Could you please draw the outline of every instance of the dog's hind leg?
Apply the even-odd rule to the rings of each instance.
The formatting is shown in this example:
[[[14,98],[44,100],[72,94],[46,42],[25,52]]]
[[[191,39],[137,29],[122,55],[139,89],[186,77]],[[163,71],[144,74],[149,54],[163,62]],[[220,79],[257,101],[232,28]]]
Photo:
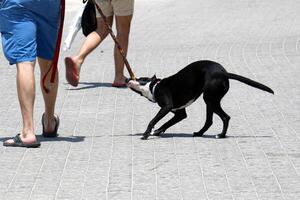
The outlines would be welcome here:
[[[206,121],[204,125],[201,129],[200,131],[196,132],[194,132],[193,136],[196,137],[201,137],[209,128],[212,125],[213,121],[213,111],[212,106],[208,103],[206,103]]]
[[[200,136],[209,128],[212,123],[212,117],[213,113],[216,113],[221,119],[223,123],[223,128],[221,133],[217,135],[216,134],[216,138],[225,138],[226,133],[227,131],[230,118],[230,116],[225,113],[221,107],[220,103],[222,99],[227,92],[229,88],[229,83],[228,79],[225,78],[221,76],[221,77],[216,78],[211,80],[210,81],[207,85],[203,93],[203,97],[205,102],[207,106],[207,117],[206,122],[204,126],[196,135],[196,136]]]
[[[162,133],[163,133],[170,127],[179,122],[187,117],[186,111],[185,109],[181,109],[174,112],[175,115],[168,121],[159,128],[158,129],[154,131],[153,135],[158,136]]]
[[[216,138],[225,138],[229,123],[230,117],[227,113],[225,113],[220,104],[220,102],[216,104],[214,108],[214,113],[216,113],[221,119],[223,123],[223,128],[221,133],[217,135],[216,134]]]

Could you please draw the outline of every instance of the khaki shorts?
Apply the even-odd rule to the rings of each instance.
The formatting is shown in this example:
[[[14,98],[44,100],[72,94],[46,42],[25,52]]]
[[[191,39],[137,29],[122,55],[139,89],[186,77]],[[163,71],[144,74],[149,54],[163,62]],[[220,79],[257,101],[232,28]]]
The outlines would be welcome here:
[[[115,15],[118,16],[126,16],[133,15],[134,7],[134,0],[96,0],[97,5],[98,4],[102,11],[105,16],[107,17]],[[101,17],[99,13],[96,8],[96,15],[97,17]]]

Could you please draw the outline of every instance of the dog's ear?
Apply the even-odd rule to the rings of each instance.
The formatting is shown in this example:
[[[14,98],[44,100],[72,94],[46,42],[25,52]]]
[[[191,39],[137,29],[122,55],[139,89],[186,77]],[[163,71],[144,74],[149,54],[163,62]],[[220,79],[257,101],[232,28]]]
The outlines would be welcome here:
[[[155,73],[151,79],[152,80],[156,80],[157,78]]]

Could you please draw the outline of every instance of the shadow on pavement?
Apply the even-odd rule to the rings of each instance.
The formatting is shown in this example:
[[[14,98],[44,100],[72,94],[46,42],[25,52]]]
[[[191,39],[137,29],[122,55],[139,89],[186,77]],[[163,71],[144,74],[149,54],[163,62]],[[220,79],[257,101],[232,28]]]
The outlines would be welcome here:
[[[40,135],[37,135],[37,137],[40,142],[49,141],[63,141],[76,143],[84,141],[85,137],[86,136],[60,136],[53,138],[46,138]],[[0,138],[0,142],[3,142],[7,140],[12,138],[13,136],[11,137],[2,137]]]
[[[89,89],[101,87],[112,87],[112,83],[100,82],[79,82],[79,87],[74,88],[70,88],[66,90],[80,90]],[[118,88],[121,89],[126,89],[126,87],[122,88]]]
[[[243,135],[239,136],[237,135],[235,136],[227,136],[230,138],[271,138],[274,136],[262,136],[264,135],[260,136],[249,136]]]
[[[168,138],[175,137],[193,137],[193,134],[191,133],[164,133],[159,136],[150,135],[149,138],[152,137]],[[137,133],[135,134],[131,134],[127,136],[141,136],[144,134],[142,133]]]
[[[41,142],[56,141],[72,142],[73,143],[83,142],[85,138],[85,136],[60,136],[53,138],[47,138],[40,135],[37,135],[38,140]]]
[[[153,137],[168,138],[176,137],[180,138],[189,137],[193,137],[193,133],[164,133],[159,136],[155,136]],[[222,138],[222,139],[237,138],[272,138],[273,136],[260,136],[248,135],[250,136],[244,135],[233,135],[235,136],[230,135],[226,135],[226,138]],[[216,139],[215,136],[217,135],[211,135],[205,134],[201,137],[194,137],[197,138],[201,138]],[[137,133],[135,134],[131,134],[126,136],[142,136],[143,133]],[[154,136],[152,135],[150,135],[149,138]]]

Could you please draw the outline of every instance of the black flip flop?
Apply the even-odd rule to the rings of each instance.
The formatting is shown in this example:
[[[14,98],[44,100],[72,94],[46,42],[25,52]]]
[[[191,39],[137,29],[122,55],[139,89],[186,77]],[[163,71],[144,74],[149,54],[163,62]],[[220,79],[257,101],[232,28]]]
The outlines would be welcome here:
[[[23,142],[20,137],[20,134],[17,134],[16,136],[12,138],[14,142],[12,143],[5,143],[4,141],[3,146],[10,147],[19,147],[34,148],[40,147],[40,145],[41,145],[39,141],[37,141],[33,143],[28,144],[24,143]]]
[[[44,113],[42,116],[42,124],[43,130],[42,134],[44,137],[51,138],[56,137],[58,136],[57,131],[58,131],[59,123],[60,122],[59,117],[55,115],[54,118],[55,122],[55,126],[54,130],[50,132],[46,132],[45,129],[44,122],[43,118],[44,120]]]

